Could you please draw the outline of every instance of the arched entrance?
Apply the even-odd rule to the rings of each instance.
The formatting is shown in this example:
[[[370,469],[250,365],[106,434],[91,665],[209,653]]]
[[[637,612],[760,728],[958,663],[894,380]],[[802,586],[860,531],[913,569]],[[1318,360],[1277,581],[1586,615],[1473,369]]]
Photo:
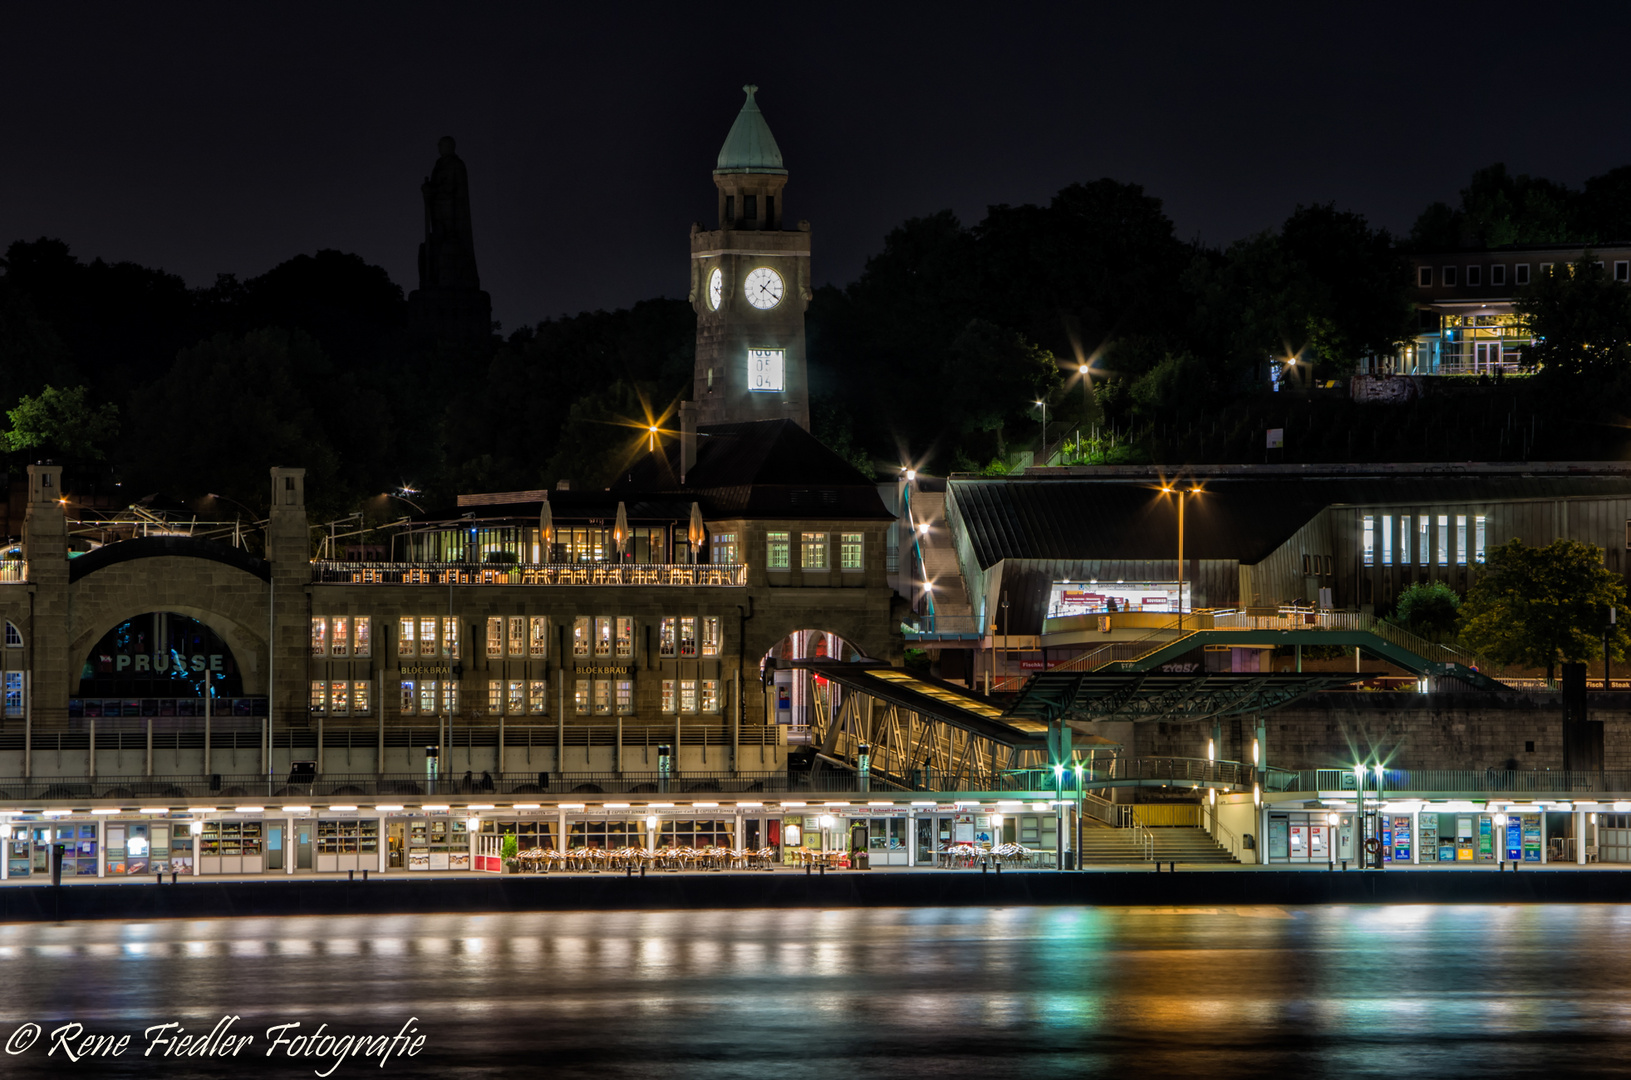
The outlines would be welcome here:
[[[766,723],[786,727],[789,744],[808,743],[811,711],[819,694],[823,704],[829,706],[838,704],[830,699],[840,691],[821,676],[797,669],[783,662],[810,659],[830,659],[848,663],[868,659],[855,645],[836,632],[814,629],[794,630],[770,648],[760,660],[761,674],[767,697],[765,709]]]
[[[158,610],[124,620],[105,633],[84,656],[76,694],[70,700],[70,716],[188,716],[253,714],[252,699],[245,697],[241,669],[227,641],[209,625],[189,615]]]

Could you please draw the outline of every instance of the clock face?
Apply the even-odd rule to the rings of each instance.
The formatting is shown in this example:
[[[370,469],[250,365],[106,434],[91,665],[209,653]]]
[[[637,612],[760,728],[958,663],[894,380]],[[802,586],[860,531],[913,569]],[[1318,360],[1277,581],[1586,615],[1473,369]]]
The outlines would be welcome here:
[[[782,299],[784,288],[783,280],[777,272],[767,267],[759,267],[749,272],[744,283],[746,298],[751,305],[759,309],[770,309],[777,305]]]
[[[716,267],[711,272],[708,282],[708,291],[707,296],[710,309],[718,311],[722,303],[723,280],[722,270]]]

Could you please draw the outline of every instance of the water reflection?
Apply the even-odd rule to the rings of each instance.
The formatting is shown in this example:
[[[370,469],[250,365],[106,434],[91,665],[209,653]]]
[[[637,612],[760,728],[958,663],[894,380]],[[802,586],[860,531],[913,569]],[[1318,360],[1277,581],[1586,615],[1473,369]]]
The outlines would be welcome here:
[[[389,1064],[383,1075],[517,1075],[779,1079],[846,1077],[865,1071],[894,1076],[1042,1077],[1120,1073],[1226,1076],[1456,1076],[1618,1073],[1631,1040],[1631,969],[1619,961],[1631,939],[1631,908],[1616,905],[1411,907],[759,911],[194,920],[123,925],[0,926],[0,1039],[28,1020],[137,1035],[138,1048],[111,1068],[75,1067],[88,1075],[312,1075],[295,1064],[245,1056],[230,1065],[137,1058],[142,1027],[177,1019],[200,1033],[231,1012],[262,1047],[267,1026],[293,1021],[343,1032],[389,1033],[415,1015],[430,1039],[423,1057]],[[6,1072],[40,1076],[61,1068],[40,1047],[6,1060]],[[334,1074],[358,1076],[373,1066],[352,1063]]]

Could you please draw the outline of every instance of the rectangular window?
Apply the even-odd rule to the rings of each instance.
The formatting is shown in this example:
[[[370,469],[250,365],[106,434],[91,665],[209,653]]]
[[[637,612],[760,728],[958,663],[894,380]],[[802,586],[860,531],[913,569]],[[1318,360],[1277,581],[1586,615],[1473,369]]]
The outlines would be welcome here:
[[[660,619],[659,648],[659,657],[673,657],[677,655],[677,629],[678,621],[676,617],[665,616]]]
[[[634,650],[634,621],[632,617],[616,617],[616,657],[620,659],[632,659]]]
[[[310,711],[314,713],[324,713],[326,705],[326,683],[321,680],[312,680],[310,684]]]
[[[1439,566],[1449,565],[1449,520],[1448,515],[1437,515],[1437,557],[1436,561]]]
[[[611,658],[614,626],[612,617],[595,617],[594,622],[594,656],[598,659]]]
[[[548,630],[547,617],[531,617],[530,621],[529,642],[529,655],[534,658],[541,658],[546,656],[547,652]]]
[[[593,682],[594,699],[594,713],[607,715],[611,714],[612,684],[611,680],[600,679]]]
[[[416,711],[416,689],[413,681],[405,680],[400,683],[400,693],[399,712],[404,715],[413,715]]]
[[[454,680],[447,680],[442,682],[442,701],[443,709],[447,715],[451,716],[457,713],[459,708],[459,683]]]
[[[1400,518],[1399,553],[1398,557],[1400,565],[1410,565],[1410,554],[1412,522],[1412,517],[1407,515]]]
[[[802,533],[801,565],[804,570],[820,571],[828,569],[828,533]]]
[[[1367,515],[1363,517],[1362,536],[1362,557],[1364,565],[1373,565],[1375,560],[1374,543],[1375,520],[1373,516]]]
[[[576,679],[574,689],[574,703],[576,713],[580,715],[588,714],[590,710],[590,679]]]
[[[358,680],[352,682],[352,696],[351,707],[354,715],[366,715],[370,713],[371,709],[370,683],[365,680]]]
[[[369,657],[371,653],[371,618],[367,616],[359,616],[354,618],[354,646],[353,655],[357,657]]]
[[[718,680],[709,679],[701,681],[700,711],[704,713],[716,713],[720,711],[719,690]]]
[[[711,538],[711,563],[716,564],[735,564],[739,562],[737,534],[733,533],[716,533]]]
[[[503,618],[498,616],[489,616],[486,622],[486,654],[489,659],[501,658],[503,654]]]
[[[413,656],[416,651],[416,624],[413,618],[402,618],[399,629],[399,655],[406,656]]]
[[[1539,269],[1540,275],[1544,278],[1551,274],[1554,264],[1550,263],[1539,263]]]
[[[697,653],[697,621],[695,617],[680,617],[679,622],[679,657],[695,657]]]
[[[417,683],[419,700],[419,712],[424,715],[435,715],[437,711],[437,682],[433,680],[422,680]]]
[[[322,656],[327,655],[327,619],[319,616],[311,618],[311,656]]]
[[[574,617],[572,642],[573,656],[579,658],[586,658],[590,655],[591,621],[590,617],[584,616]]]
[[[632,681],[624,679],[616,681],[616,709],[619,714],[632,714],[634,710],[633,705]]]
[[[1465,282],[1468,287],[1481,285],[1481,267],[1474,265],[1468,265],[1466,268],[1466,275]]]
[[[790,534],[786,532],[767,532],[767,568],[771,570],[786,570],[790,568]]]
[[[1433,283],[1433,269],[1429,266],[1422,266],[1418,268],[1418,286],[1424,288],[1431,287]]]
[[[457,618],[452,616],[445,616],[442,620],[442,628],[443,632],[441,652],[442,657],[455,658],[460,657],[459,642],[459,624]]]
[[[721,651],[720,628],[720,619],[716,616],[704,616],[701,621],[701,650],[703,656],[712,657],[720,656]]]
[[[3,707],[4,715],[8,717],[22,717],[25,711],[23,672],[18,671],[4,672],[4,698]]]
[[[488,680],[488,698],[487,707],[489,714],[496,715],[502,711],[504,685],[503,680]]]
[[[1631,281],[1631,261],[1626,261],[1623,260],[1614,262],[1614,280],[1621,282]]]
[[[775,208],[775,196],[771,195],[766,195],[765,200],[765,221],[768,226],[773,226],[775,219],[774,206]]]
[[[436,652],[437,636],[437,619],[433,617],[423,617],[418,620],[419,624],[419,651],[421,656],[434,656]]]
[[[676,680],[666,679],[661,682],[661,712],[670,714],[676,712]]]
[[[349,715],[350,709],[350,702],[349,697],[350,685],[349,681],[334,681],[330,685],[329,708],[330,715]]]
[[[1382,515],[1382,565],[1393,565],[1393,515]]]
[[[1430,517],[1424,514],[1417,517],[1417,560],[1419,565],[1424,566],[1430,565]]]
[[[331,644],[331,655],[342,657],[349,654],[350,631],[350,621],[347,616],[333,617],[332,623]]]
[[[506,711],[511,715],[520,715],[525,713],[527,705],[525,688],[527,684],[522,680],[511,680],[508,684],[508,698]]]
[[[1506,266],[1503,264],[1492,264],[1489,268],[1490,285],[1494,286],[1504,286],[1506,283]]]
[[[1306,553],[1302,555],[1302,571],[1305,576],[1310,575],[1310,556]],[[1317,556],[1315,558],[1317,561]]]
[[[1441,268],[1441,277],[1442,285],[1446,287],[1454,287],[1457,283],[1457,274],[1456,267],[1452,266],[1446,266]]]
[[[533,680],[529,682],[528,699],[528,713],[535,715],[541,715],[547,712],[547,682],[543,680]]]
[[[509,633],[508,638],[508,654],[512,657],[525,657],[527,653],[527,621],[525,617],[519,616],[511,616],[508,620]]]
[[[757,220],[757,197],[754,195],[743,195],[744,215],[745,220],[752,221]]]
[[[1518,285],[1527,285],[1530,280],[1530,265],[1525,263],[1514,264],[1514,283]]]
[[[1486,555],[1486,515],[1476,515],[1474,519],[1474,539],[1473,558],[1475,563],[1484,564]]]
[[[842,533],[840,543],[841,567],[842,571],[861,571],[863,567],[863,533]]]
[[[680,713],[697,713],[697,680],[680,680]]]
[[[1467,515],[1456,515],[1456,531],[1455,548],[1457,565],[1467,565],[1468,557]]]
[[[723,227],[728,228],[734,224],[735,216],[735,197],[728,194],[725,198],[725,211]]]

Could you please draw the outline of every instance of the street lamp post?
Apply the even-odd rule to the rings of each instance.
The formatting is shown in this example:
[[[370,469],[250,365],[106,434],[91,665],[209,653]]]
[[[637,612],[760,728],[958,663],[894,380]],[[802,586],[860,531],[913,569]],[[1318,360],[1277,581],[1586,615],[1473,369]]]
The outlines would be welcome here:
[[[1184,516],[1186,497],[1201,494],[1203,489],[1193,484],[1186,490],[1177,488],[1171,485],[1165,485],[1161,489],[1164,493],[1177,495],[1177,631],[1182,635],[1182,622],[1184,610]]]
[[[1327,822],[1329,829],[1327,843],[1329,858],[1329,870],[1334,872],[1336,860],[1335,856],[1340,815],[1333,810],[1327,814]]]
[[[1492,822],[1496,831],[1497,839],[1498,872],[1504,872],[1504,860],[1506,845],[1506,829],[1507,815],[1499,812],[1493,815]]]
[[[1041,460],[1035,463],[1044,466],[1048,464],[1047,455],[1046,429],[1047,425],[1046,410],[1046,402],[1045,398],[1035,402],[1041,409],[1042,433],[1040,452]]]

